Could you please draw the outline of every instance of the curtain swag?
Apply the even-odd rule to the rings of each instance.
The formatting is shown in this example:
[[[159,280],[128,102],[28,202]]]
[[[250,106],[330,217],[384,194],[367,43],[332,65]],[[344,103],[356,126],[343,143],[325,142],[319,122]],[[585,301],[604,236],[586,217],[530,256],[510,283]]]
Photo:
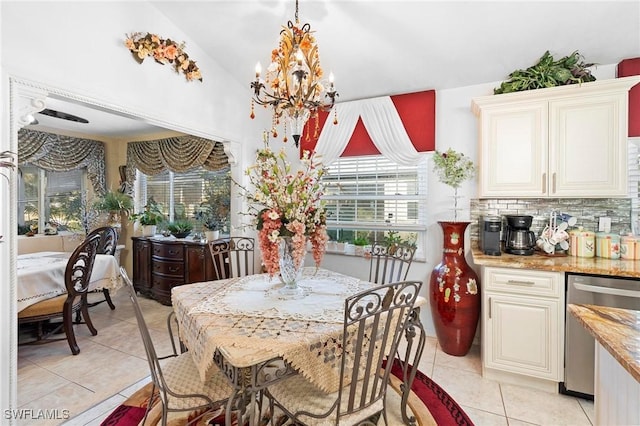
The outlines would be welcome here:
[[[190,135],[148,141],[132,142],[127,143],[127,182],[131,184],[135,179],[135,172],[136,168],[146,175],[154,175],[168,170],[175,172],[184,172],[200,166],[208,170],[214,171],[221,170],[229,166],[227,157],[222,143],[203,138]]]
[[[92,184],[94,192],[101,195],[106,191],[105,166],[105,156],[104,143],[100,141],[79,138],[25,129],[19,129],[18,134],[18,161],[20,165],[31,164],[50,171],[68,171],[86,167],[88,176]]]
[[[359,117],[362,117],[363,123],[376,147],[387,158],[399,164],[406,165],[417,165],[424,157],[415,148],[408,136],[393,102],[389,96],[339,103],[340,119],[338,125],[325,125],[321,131],[316,148],[317,152],[322,154],[323,162],[326,166],[338,159],[346,147],[353,133]]]

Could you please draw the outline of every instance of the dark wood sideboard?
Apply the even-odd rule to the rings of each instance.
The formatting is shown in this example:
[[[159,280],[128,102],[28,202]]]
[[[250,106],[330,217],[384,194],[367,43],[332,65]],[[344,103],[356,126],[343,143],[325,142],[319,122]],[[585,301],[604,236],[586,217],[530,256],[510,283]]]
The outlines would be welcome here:
[[[148,237],[132,237],[133,243],[133,281],[135,289],[142,294],[152,298],[166,305],[171,305],[171,291],[173,287],[196,282],[217,280],[208,244],[181,239],[173,240],[159,239]]]

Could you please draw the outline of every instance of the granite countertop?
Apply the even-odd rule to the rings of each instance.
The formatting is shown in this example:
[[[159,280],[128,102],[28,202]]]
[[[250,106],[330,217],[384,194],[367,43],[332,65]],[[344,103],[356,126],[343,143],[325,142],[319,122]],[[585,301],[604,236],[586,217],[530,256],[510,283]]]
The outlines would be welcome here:
[[[486,255],[478,248],[477,244],[471,243],[471,249],[473,262],[477,265],[510,268],[527,269],[558,272],[569,272],[591,274],[640,278],[640,260],[616,260],[597,257],[588,258],[569,256],[557,256],[551,257],[543,255],[538,252],[530,256],[511,255],[503,252],[500,256],[494,256]]]
[[[620,364],[636,381],[640,382],[640,311],[583,304],[568,304],[568,310]]]

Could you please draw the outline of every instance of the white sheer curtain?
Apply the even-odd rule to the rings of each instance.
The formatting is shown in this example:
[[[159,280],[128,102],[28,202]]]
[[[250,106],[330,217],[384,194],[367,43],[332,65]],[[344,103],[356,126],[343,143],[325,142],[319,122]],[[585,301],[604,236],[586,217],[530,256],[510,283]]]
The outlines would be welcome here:
[[[385,157],[399,164],[406,165],[416,165],[423,157],[417,152],[408,136],[390,96],[341,103],[336,106],[339,110],[339,123],[335,126],[328,119],[321,131],[316,147],[316,151],[321,154],[325,165],[329,165],[339,157],[345,149],[354,130],[359,117],[362,117],[363,123],[374,144]]]

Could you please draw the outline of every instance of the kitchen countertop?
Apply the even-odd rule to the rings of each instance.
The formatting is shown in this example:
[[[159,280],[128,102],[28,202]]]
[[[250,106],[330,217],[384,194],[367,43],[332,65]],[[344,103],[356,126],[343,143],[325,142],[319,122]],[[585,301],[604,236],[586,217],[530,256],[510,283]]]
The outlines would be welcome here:
[[[557,272],[568,272],[627,277],[640,278],[640,260],[616,260],[597,257],[588,258],[569,256],[559,256],[551,257],[536,253],[530,256],[522,256],[503,253],[499,256],[494,256],[486,255],[478,248],[477,244],[472,243],[471,248],[473,263],[477,265],[510,268],[539,270]]]
[[[583,304],[568,304],[568,310],[620,364],[636,381],[640,382],[640,311]]]

